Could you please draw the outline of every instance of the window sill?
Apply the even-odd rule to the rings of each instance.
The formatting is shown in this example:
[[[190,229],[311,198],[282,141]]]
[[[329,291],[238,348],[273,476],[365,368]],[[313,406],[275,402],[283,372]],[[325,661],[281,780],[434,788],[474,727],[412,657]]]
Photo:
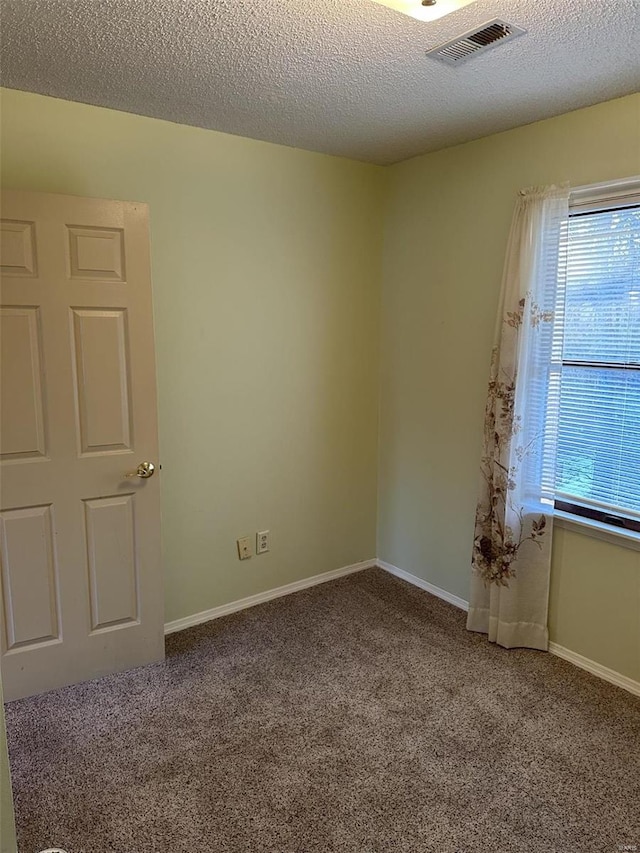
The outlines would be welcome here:
[[[620,530],[596,520],[589,519],[556,509],[554,513],[554,523],[562,528],[596,538],[623,547],[640,551],[640,533],[634,531]]]

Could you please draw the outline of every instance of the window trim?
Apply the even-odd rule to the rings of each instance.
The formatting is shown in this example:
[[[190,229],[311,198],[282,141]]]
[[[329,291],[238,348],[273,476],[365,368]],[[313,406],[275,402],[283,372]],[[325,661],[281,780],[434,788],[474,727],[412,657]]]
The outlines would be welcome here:
[[[635,206],[640,202],[640,175],[630,178],[584,186],[576,188],[570,192],[569,205],[570,216],[579,214],[606,210],[612,208],[621,208]]]
[[[631,546],[640,548],[640,520],[626,515],[621,515],[606,510],[569,500],[564,495],[554,497],[554,516],[567,522],[572,522],[584,532],[599,530],[606,535],[601,538],[614,537],[617,541],[629,540],[635,544]],[[572,191],[569,198],[569,218],[582,215],[640,206],[640,176],[580,187]],[[610,365],[604,362],[574,362],[562,359],[562,366],[574,364],[581,367],[613,367],[636,370],[640,368],[640,363]],[[571,528],[571,523],[563,525]]]
[[[609,528],[614,528],[628,532],[634,532],[640,534],[640,519],[636,519],[626,516],[620,515],[593,507],[564,500],[564,499],[556,497],[554,501],[554,509],[584,518],[605,525]]]

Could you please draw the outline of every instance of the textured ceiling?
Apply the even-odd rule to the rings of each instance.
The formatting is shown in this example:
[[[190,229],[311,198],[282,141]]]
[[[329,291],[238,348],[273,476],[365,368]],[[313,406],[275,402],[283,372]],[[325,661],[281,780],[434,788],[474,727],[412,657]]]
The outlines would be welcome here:
[[[368,0],[2,0],[2,83],[6,86],[382,164],[385,164],[636,91],[640,88],[640,0],[480,0],[437,22],[421,23]],[[483,23],[496,16],[525,28],[529,34],[477,57],[457,68],[450,68],[424,56],[424,51]]]

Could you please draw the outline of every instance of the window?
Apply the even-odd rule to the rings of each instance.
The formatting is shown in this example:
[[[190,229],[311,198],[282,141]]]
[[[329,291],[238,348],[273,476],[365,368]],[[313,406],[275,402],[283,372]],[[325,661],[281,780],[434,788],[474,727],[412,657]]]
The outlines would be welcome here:
[[[556,467],[556,508],[630,530],[640,531],[640,187],[636,183],[617,194],[601,192],[599,198],[579,193],[573,195],[567,227],[564,326]]]

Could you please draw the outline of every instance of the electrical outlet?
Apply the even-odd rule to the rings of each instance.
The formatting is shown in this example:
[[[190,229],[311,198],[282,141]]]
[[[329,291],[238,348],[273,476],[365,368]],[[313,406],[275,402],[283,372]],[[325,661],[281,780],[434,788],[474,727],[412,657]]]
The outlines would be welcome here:
[[[244,560],[248,559],[252,556],[251,547],[251,542],[249,537],[244,537],[237,540],[238,555],[240,560]]]
[[[270,549],[270,531],[267,530],[256,533],[256,554],[260,554],[268,552]]]

